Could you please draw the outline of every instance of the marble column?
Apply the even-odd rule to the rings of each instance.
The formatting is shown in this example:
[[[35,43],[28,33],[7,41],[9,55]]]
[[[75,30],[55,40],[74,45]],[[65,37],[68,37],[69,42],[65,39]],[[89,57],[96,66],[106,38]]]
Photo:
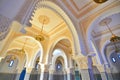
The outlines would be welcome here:
[[[16,69],[16,76],[15,80],[19,80],[20,75],[22,71],[22,69]]]
[[[74,68],[68,68],[66,69],[67,75],[67,80],[74,80]]]
[[[41,67],[41,73],[40,80],[48,80],[49,78],[49,72],[48,67],[50,66],[42,64]]]
[[[82,80],[91,80],[90,77],[88,69],[81,69],[81,74]]]
[[[29,80],[31,72],[33,68],[29,67],[26,67],[26,72],[24,80]]]
[[[40,80],[41,73],[41,69],[39,67],[38,71],[38,75],[37,80]]]
[[[88,55],[87,60],[88,58],[88,63],[87,61],[88,65],[88,69],[90,77],[90,80],[94,80],[94,75],[92,65],[93,67],[92,56],[93,55]]]
[[[49,80],[53,80],[54,71],[56,71],[54,69],[50,69],[49,72]]]
[[[79,58],[79,61],[80,65],[79,63],[80,67],[80,68],[82,80],[94,80],[94,76],[92,68],[92,57],[93,56],[89,55],[81,58]]]
[[[104,65],[97,65],[97,67],[100,72],[102,80],[108,80],[108,76],[104,68]]]
[[[113,80],[112,71],[111,73],[111,68],[109,66],[107,69],[106,67],[106,71],[108,78],[108,80]]]
[[[64,80],[68,80],[67,77],[67,71],[65,69],[63,72],[64,76]]]

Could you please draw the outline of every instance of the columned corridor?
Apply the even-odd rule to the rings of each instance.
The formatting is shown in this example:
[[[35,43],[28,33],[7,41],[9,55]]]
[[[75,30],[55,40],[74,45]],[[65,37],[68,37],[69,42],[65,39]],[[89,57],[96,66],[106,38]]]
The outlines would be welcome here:
[[[120,80],[120,22],[120,0],[0,0],[0,80]]]

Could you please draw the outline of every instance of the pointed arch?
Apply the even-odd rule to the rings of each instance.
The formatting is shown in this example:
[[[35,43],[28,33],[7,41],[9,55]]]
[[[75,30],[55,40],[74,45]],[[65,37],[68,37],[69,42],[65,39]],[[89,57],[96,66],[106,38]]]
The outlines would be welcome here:
[[[99,22],[105,18],[111,15],[115,14],[120,13],[119,9],[120,7],[120,6],[117,6],[113,8],[108,10],[103,13],[100,14],[102,15],[97,16],[91,23],[88,28],[86,33],[87,35],[87,42],[89,45],[90,43],[89,48],[93,45],[91,45],[91,40],[92,38],[91,33],[93,29],[95,24],[98,22]],[[100,57],[104,54],[102,53],[103,54],[98,53],[101,63],[103,63],[103,57]],[[104,47],[103,45],[102,47]]]
[[[40,8],[41,7],[50,9],[56,13],[61,16],[61,17],[66,23],[71,33],[73,38],[73,41],[74,45],[73,43],[74,46],[75,54],[77,54],[81,53],[80,41],[79,38],[81,36],[78,36],[77,31],[75,28],[75,27],[70,19],[64,11],[58,6],[54,3],[50,1],[40,1],[37,5],[36,9],[37,8]]]

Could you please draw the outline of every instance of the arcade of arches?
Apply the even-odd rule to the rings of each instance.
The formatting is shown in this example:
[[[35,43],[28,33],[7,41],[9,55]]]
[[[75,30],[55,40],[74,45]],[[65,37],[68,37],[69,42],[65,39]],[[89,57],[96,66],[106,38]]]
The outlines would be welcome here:
[[[117,36],[120,36],[120,0],[109,0],[103,3],[95,3],[94,0],[0,0],[0,80],[120,80],[120,46],[118,41],[113,44],[110,40],[111,36],[112,36],[111,32]],[[117,46],[117,51],[115,50]]]

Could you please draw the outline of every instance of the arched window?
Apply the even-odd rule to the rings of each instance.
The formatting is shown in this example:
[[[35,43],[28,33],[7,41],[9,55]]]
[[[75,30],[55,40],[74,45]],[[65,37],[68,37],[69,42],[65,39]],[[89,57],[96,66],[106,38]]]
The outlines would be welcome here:
[[[36,70],[38,70],[39,66],[38,62],[36,62],[35,67]]]
[[[35,63],[35,69],[38,70],[39,66],[39,57],[38,57]]]
[[[9,63],[9,67],[12,67],[14,63],[14,60],[11,60]]]
[[[112,62],[114,62],[115,64],[116,60],[113,56],[112,58]]]
[[[61,71],[62,69],[62,65],[60,61],[56,64],[56,71]]]
[[[120,58],[120,53],[118,56],[119,60]]]

